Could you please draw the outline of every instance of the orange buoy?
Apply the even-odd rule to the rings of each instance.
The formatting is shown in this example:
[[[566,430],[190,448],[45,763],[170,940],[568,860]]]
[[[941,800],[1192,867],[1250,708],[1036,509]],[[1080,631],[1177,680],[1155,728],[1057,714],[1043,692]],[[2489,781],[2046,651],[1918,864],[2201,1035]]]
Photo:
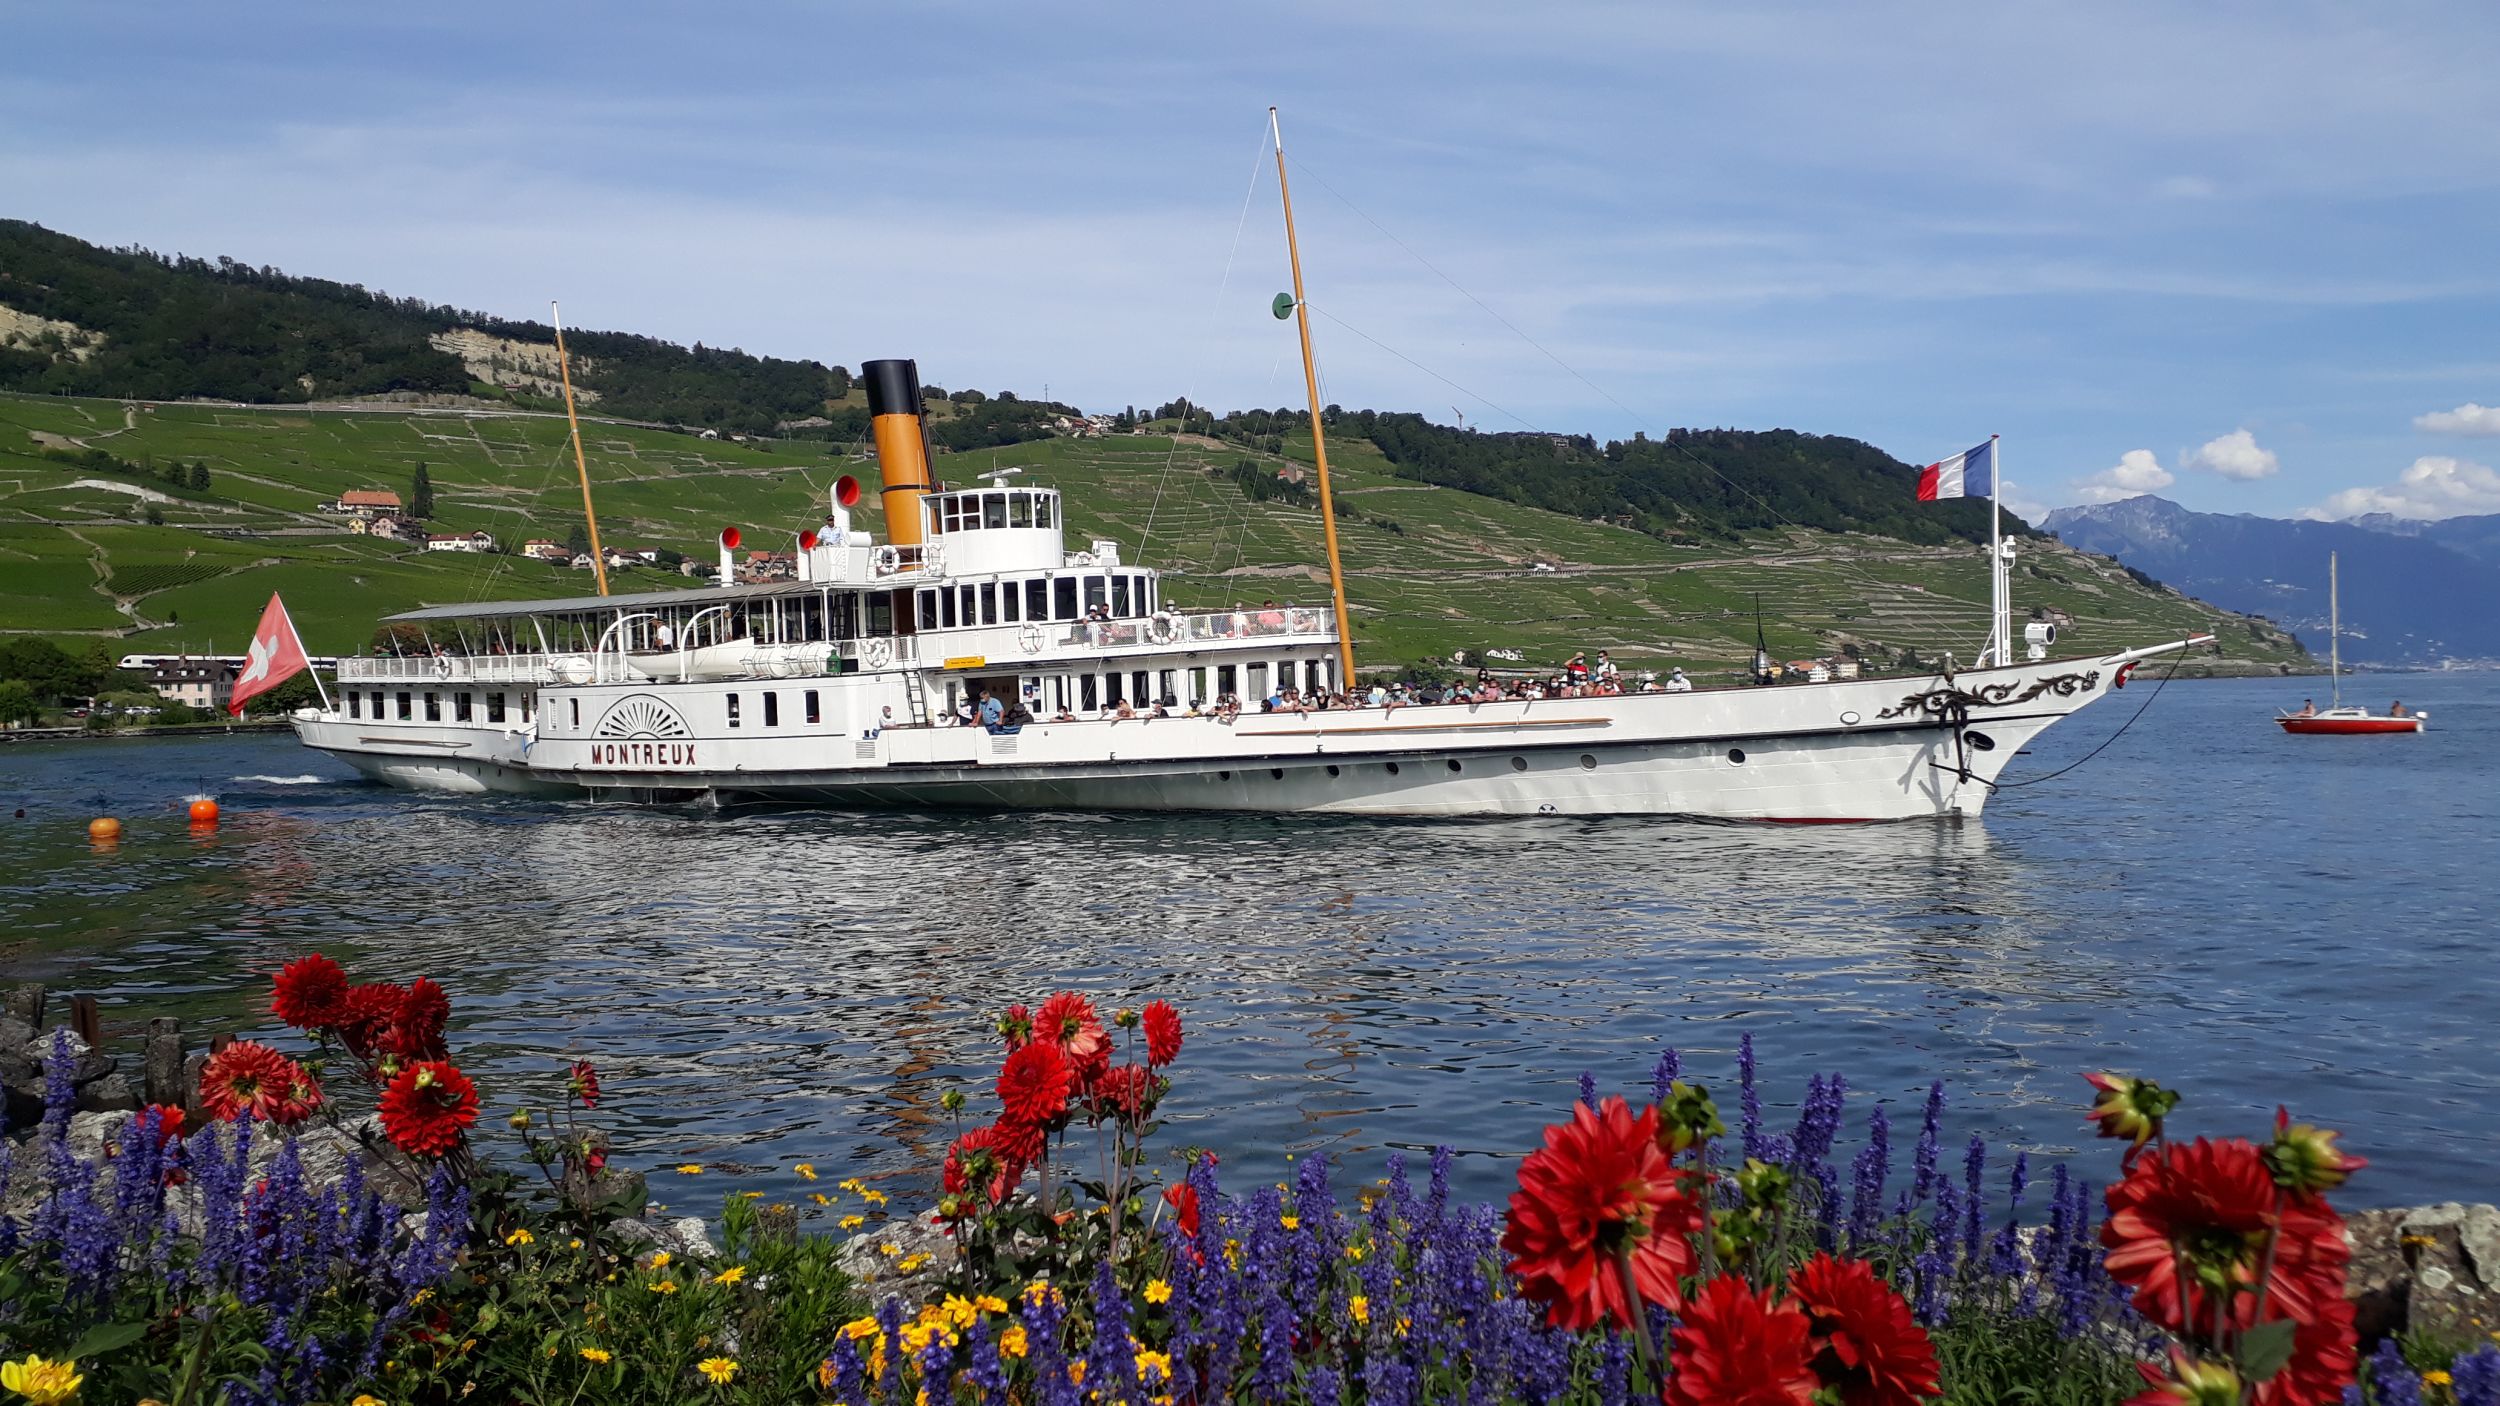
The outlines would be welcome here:
[[[118,819],[110,817],[101,817],[90,820],[88,832],[92,840],[106,842],[119,840],[122,830],[122,824]]]
[[[216,824],[220,815],[220,807],[216,801],[205,797],[201,797],[190,802],[188,809],[189,819],[196,825],[208,826]]]

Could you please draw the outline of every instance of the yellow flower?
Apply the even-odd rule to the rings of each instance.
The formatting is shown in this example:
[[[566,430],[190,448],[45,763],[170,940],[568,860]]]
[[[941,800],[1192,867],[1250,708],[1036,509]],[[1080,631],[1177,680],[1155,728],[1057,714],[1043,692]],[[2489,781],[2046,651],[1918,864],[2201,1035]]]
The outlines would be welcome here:
[[[646,1286],[648,1290],[665,1296],[675,1294],[679,1289],[679,1285],[672,1280],[661,1280],[648,1283]]]
[[[1072,1359],[1068,1364],[1069,1377],[1072,1384],[1081,1385],[1086,1374],[1087,1362],[1081,1357]]]
[[[697,1175],[702,1173],[704,1169],[701,1164],[695,1163],[680,1164],[675,1170],[682,1175]]]
[[[1173,1375],[1172,1361],[1168,1354],[1148,1351],[1138,1351],[1135,1358],[1141,1381],[1150,1387],[1171,1380]]]
[[[809,1194],[809,1199],[815,1204],[821,1207],[831,1206],[831,1198],[824,1193],[815,1192]]]
[[[580,1350],[580,1356],[591,1363],[603,1365],[609,1363],[612,1359],[611,1353],[604,1349],[596,1347],[588,1347]]]
[[[1028,1351],[1027,1330],[1020,1324],[1014,1324],[1001,1332],[998,1342],[999,1353],[1008,1358],[1021,1360]]]
[[[976,1297],[971,1301],[975,1309],[983,1313],[1002,1314],[1007,1312],[1009,1306],[1003,1298],[988,1293]]]
[[[750,1200],[761,1199],[765,1193],[757,1190],[751,1190],[740,1193],[742,1198]]]
[[[2452,1384],[2452,1375],[2449,1371],[2438,1369],[2431,1369],[2422,1374],[2421,1380],[2424,1385],[2445,1387]]]
[[[813,1182],[817,1180],[817,1173],[812,1164],[805,1162],[799,1162],[793,1166],[793,1172],[806,1181]]]
[[[1168,1303],[1172,1296],[1171,1286],[1164,1280],[1157,1278],[1150,1281],[1145,1288],[1144,1295],[1148,1303],[1157,1305]]]
[[[1361,1295],[1355,1295],[1350,1298],[1348,1305],[1350,1315],[1359,1325],[1368,1325],[1370,1319],[1368,1297]]]
[[[568,1241],[568,1248],[575,1250],[579,1250],[583,1248],[583,1243],[580,1239],[576,1238]]]
[[[1280,1217],[1280,1223],[1283,1229],[1289,1232],[1298,1230],[1300,1222],[1297,1216],[1290,1214],[1285,1214]]]
[[[832,1360],[828,1358],[820,1362],[816,1375],[820,1389],[828,1393],[832,1390],[834,1381],[834,1369]]]
[[[846,1336],[856,1341],[864,1338],[881,1335],[882,1329],[877,1319],[872,1316],[864,1316],[846,1323],[842,1330]]]
[[[878,1248],[880,1254],[889,1258],[902,1254],[901,1247],[893,1242],[881,1242]]]
[[[672,1262],[672,1255],[667,1250],[661,1250],[654,1253],[648,1266],[653,1269],[664,1268]]]
[[[872,1205],[881,1206],[885,1205],[891,1200],[885,1192],[874,1190],[865,1190],[861,1192],[863,1199]]]
[[[535,1238],[531,1232],[524,1228],[515,1230],[505,1237],[504,1242],[507,1246],[524,1246],[534,1243]]]
[[[420,1306],[429,1301],[434,1296],[431,1287],[419,1291],[410,1301],[411,1307]]]
[[[388,1406],[383,1400],[368,1394],[360,1394],[351,1400],[350,1406]]]
[[[853,1214],[842,1217],[837,1223],[842,1230],[854,1230],[864,1225],[865,1219],[862,1215]]]
[[[1405,1316],[1399,1316],[1396,1321],[1395,1328],[1397,1336],[1402,1339],[1408,1335],[1411,1328],[1411,1319]]]
[[[1359,1262],[1366,1252],[1363,1246],[1355,1244],[1348,1244],[1344,1250],[1344,1256],[1350,1262]]]
[[[929,1263],[932,1257],[928,1253],[920,1252],[909,1255],[897,1262],[897,1270],[906,1273],[914,1272]]]
[[[864,1182],[857,1178],[848,1178],[837,1184],[839,1189],[856,1193],[866,1190]]]
[[[742,1281],[746,1273],[745,1267],[733,1265],[713,1277],[712,1282],[721,1285],[734,1285]]]
[[[1236,1239],[1227,1239],[1224,1249],[1224,1253],[1228,1266],[1238,1268],[1241,1261],[1241,1243]]]
[[[958,1328],[969,1328],[978,1317],[978,1311],[968,1299],[956,1294],[948,1294],[937,1308],[937,1312],[946,1320]]]
[[[0,1364],[0,1385],[26,1398],[36,1406],[57,1406],[75,1396],[83,1380],[83,1374],[77,1372],[73,1360],[51,1361],[37,1355],[30,1355],[24,1359]]]
[[[700,1372],[715,1385],[725,1385],[735,1378],[739,1369],[738,1363],[733,1359],[716,1356],[702,1360],[697,1365]]]

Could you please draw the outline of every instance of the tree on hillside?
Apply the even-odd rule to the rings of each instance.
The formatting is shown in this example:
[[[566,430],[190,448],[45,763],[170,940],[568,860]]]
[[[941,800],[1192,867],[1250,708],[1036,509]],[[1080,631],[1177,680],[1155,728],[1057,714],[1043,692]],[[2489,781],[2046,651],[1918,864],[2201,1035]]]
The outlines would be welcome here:
[[[38,720],[40,713],[39,705],[33,690],[25,681],[17,679],[0,680],[0,726],[31,724]]]
[[[574,556],[588,555],[591,551],[590,537],[585,523],[577,520],[573,525],[565,541],[567,553]]]
[[[434,511],[434,500],[427,464],[421,461],[416,465],[408,507],[410,515],[419,519],[431,519]]]
[[[204,461],[195,461],[189,469],[188,485],[192,490],[205,492],[211,488],[211,476],[209,468]]]

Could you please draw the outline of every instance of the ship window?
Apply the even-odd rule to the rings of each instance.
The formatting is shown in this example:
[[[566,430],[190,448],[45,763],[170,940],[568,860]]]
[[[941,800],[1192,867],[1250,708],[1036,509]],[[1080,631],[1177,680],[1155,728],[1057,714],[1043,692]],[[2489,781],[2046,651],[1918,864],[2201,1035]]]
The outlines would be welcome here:
[[[1001,620],[1006,623],[1016,623],[1020,622],[1019,600],[1020,592],[1015,582],[1006,582],[1000,584],[998,588]]]
[[[1321,660],[1306,661],[1305,673],[1306,681],[1306,692],[1313,694],[1322,693],[1325,689],[1324,666]]]
[[[1131,613],[1131,594],[1129,577],[1124,574],[1115,574],[1110,579],[1111,595],[1110,613],[1115,617],[1128,617]]]
[[[440,695],[434,691],[427,691],[424,695],[424,715],[426,721],[437,722],[441,720],[441,712]]]
[[[815,690],[809,690],[804,693],[805,719],[808,724],[816,724],[821,721],[820,704],[820,693]]]
[[[1208,696],[1206,691],[1207,673],[1205,667],[1195,667],[1188,670],[1189,700],[1194,703],[1206,701]]]
[[[361,695],[353,691],[348,691],[346,695],[348,704],[348,713],[351,718],[361,718]]]
[[[1022,492],[1011,493],[1008,500],[1009,526],[1016,528],[1027,528],[1033,526],[1033,506],[1030,494]]]
[[[1131,676],[1131,697],[1141,708],[1153,701],[1149,688],[1150,674],[1146,671],[1136,671]]]
[[[1008,513],[1005,493],[992,492],[983,495],[982,505],[983,527],[992,529],[1005,528],[1008,524]]]
[[[1105,686],[1105,708],[1116,708],[1124,699],[1123,680],[1121,675],[1115,672],[1104,676]]]
[[[763,724],[768,727],[779,727],[778,697],[776,692],[768,691],[762,695],[763,707]]]
[[[522,697],[522,720],[525,724],[534,721],[534,705],[535,697],[534,693],[524,693]]]
[[[385,716],[384,694],[377,689],[369,693],[369,704],[372,717],[376,720],[382,720]]]
[[[1449,770],[1455,773],[1462,771],[1462,765],[1460,761],[1456,759],[1449,759],[1446,764]]]
[[[486,721],[491,724],[499,724],[506,721],[506,695],[501,692],[493,692],[486,696]]]
[[[1080,684],[1080,706],[1083,711],[1091,712],[1100,709],[1099,686],[1098,676],[1088,673],[1079,676]]]
[[[1056,710],[1065,711],[1069,706],[1068,680],[1065,675],[1052,676],[1050,681],[1052,702]]]
[[[924,589],[917,593],[916,604],[917,618],[925,622],[934,623],[938,615],[935,590]]]
[[[568,699],[570,711],[570,726],[572,730],[578,731],[581,725],[580,712],[580,703],[578,698]]]
[[[725,705],[726,725],[733,729],[740,727],[740,695],[735,693],[725,694]]]
[[[894,633],[894,603],[891,595],[880,593],[869,598],[866,634],[873,636],[885,636]]]
[[[1077,604],[1077,580],[1073,577],[1059,577],[1052,582],[1052,609],[1051,618],[1064,621],[1076,619],[1080,613]]]
[[[1049,597],[1050,589],[1048,580],[1037,578],[1025,582],[1025,617],[1029,620],[1046,620],[1051,618]]]
[[[951,588],[938,593],[941,607],[941,618],[939,622],[943,627],[953,628],[958,624],[956,594]]]
[[[1219,698],[1229,695],[1237,695],[1238,691],[1237,667],[1229,664],[1216,667],[1216,692]]]
[[[472,721],[472,694],[465,690],[453,696],[455,721],[466,723]]]
[[[1727,760],[1732,764],[1743,764],[1746,760],[1746,753],[1740,748],[1731,748],[1727,753]]]
[[[1247,665],[1247,686],[1244,696],[1246,701],[1255,702],[1263,700],[1269,695],[1268,682],[1268,667],[1264,662]]]
[[[999,623],[997,587],[994,583],[985,583],[978,588],[980,605],[980,622],[985,625]]]
[[[1103,607],[1107,605],[1105,577],[1101,575],[1088,575],[1083,578],[1084,586],[1084,605],[1089,612],[1096,607]]]
[[[968,584],[957,589],[960,603],[960,616],[962,624],[968,627],[977,623],[975,588]]]
[[[1036,495],[1034,518],[1034,526],[1038,528],[1056,528],[1059,524],[1056,497],[1048,494]]]
[[[1157,702],[1167,707],[1177,706],[1179,702],[1178,695],[1177,671],[1168,669],[1160,672],[1158,680]]]

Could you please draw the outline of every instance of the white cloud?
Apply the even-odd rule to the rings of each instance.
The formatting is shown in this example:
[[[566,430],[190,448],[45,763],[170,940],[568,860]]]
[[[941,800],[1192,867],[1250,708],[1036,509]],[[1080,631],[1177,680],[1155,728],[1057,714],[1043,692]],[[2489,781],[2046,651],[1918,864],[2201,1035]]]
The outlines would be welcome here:
[[[2477,463],[2446,456],[2426,456],[2416,459],[2392,485],[2347,488],[2300,515],[2313,520],[2341,520],[2371,513],[2387,513],[2401,518],[2428,520],[2468,514],[2500,513],[2500,472]]]
[[[2477,403],[2469,402],[2453,410],[2427,413],[2416,417],[2413,423],[2417,429],[2432,432],[2476,436],[2500,436],[2500,407],[2487,407]]]
[[[2243,427],[2209,441],[2186,456],[2183,463],[2186,468],[2206,470],[2234,480],[2250,481],[2271,477],[2279,471],[2279,462],[2276,454],[2257,445],[2251,432]]]
[[[2079,502],[2089,504],[2110,503],[2162,490],[2176,482],[2176,476],[2158,463],[2156,455],[2149,448],[2125,451],[2117,465],[2075,482],[2074,491]]]

